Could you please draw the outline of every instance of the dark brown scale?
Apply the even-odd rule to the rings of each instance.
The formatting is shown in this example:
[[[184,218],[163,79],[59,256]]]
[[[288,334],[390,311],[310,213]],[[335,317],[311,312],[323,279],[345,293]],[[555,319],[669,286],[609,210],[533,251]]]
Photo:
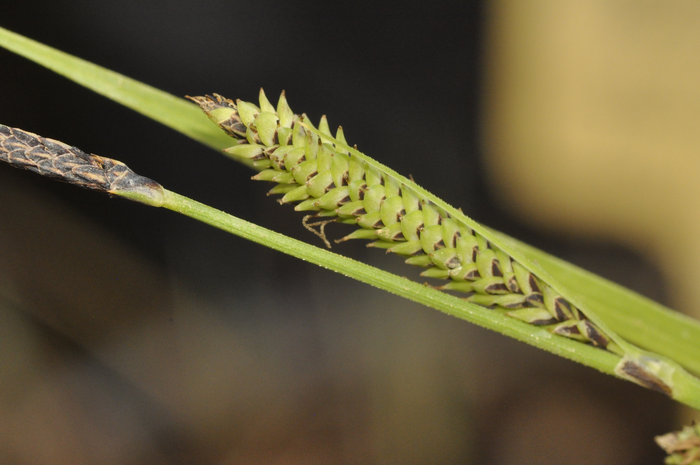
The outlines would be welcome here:
[[[445,264],[445,265],[448,269],[452,269],[456,268],[461,265],[461,262],[457,256],[450,258]]]
[[[392,240],[397,241],[404,241],[406,240],[401,231],[399,231],[391,237]]]
[[[520,309],[527,308],[527,305],[525,301],[521,301],[523,302],[518,302],[502,305],[504,308],[509,309]]]
[[[416,231],[417,236],[420,237],[421,232],[424,228],[424,224],[422,222],[421,224],[417,226]]]
[[[358,196],[359,200],[364,200],[365,195],[367,187],[366,183],[365,185],[364,183],[360,188],[358,192]]]
[[[509,293],[509,290],[507,286],[503,283],[494,283],[489,285],[484,288],[485,292],[489,294],[505,294]]]
[[[541,293],[542,291],[536,278],[533,274],[529,274],[528,281],[531,288],[533,292]]]
[[[307,176],[306,180],[307,182],[317,175],[319,173],[316,171],[314,171]]]
[[[567,301],[561,297],[556,297],[554,300],[554,307],[557,318],[562,322],[570,317],[568,316],[573,314],[571,307],[568,301]]]
[[[237,121],[230,126],[230,130],[226,132],[234,133],[234,137],[240,138],[244,138],[246,133],[246,129],[245,125],[241,122]]]
[[[586,335],[594,345],[600,347],[605,348],[609,343],[608,338],[601,333],[592,323],[587,320],[582,320],[586,330]]]
[[[493,259],[491,263],[491,270],[492,276],[503,277],[503,274],[501,270],[499,261],[497,259]]]
[[[537,292],[534,292],[528,295],[527,294],[526,301],[527,301],[529,305],[533,307],[544,308],[544,299],[542,294]]]
[[[445,245],[443,240],[441,238],[439,241],[434,244],[434,250],[436,250],[440,249],[445,248]]]
[[[631,361],[626,361],[621,368],[621,371],[635,380],[639,384],[650,389],[663,393],[669,396],[672,396],[672,388],[669,386],[658,377],[644,370],[638,365]]]
[[[573,325],[569,326],[563,326],[559,328],[557,328],[556,333],[563,336],[568,337],[573,336],[577,336],[581,335],[580,331],[576,325]]]
[[[398,213],[397,211],[397,215],[396,217],[398,222],[399,220],[399,223],[402,219],[406,214],[406,213],[405,209],[401,209]]]
[[[531,325],[532,324],[536,326],[547,326],[556,323],[556,319],[552,317],[553,318],[548,319],[544,319],[531,321]]]
[[[477,269],[472,269],[474,270],[470,270],[465,276],[465,279],[473,281],[481,278],[481,276]]]
[[[457,230],[453,236],[451,247],[455,248],[457,244],[458,239],[462,238],[461,237],[461,233],[458,231]]]
[[[507,280],[506,284],[509,290],[513,293],[523,294],[522,293],[522,292],[518,285],[516,277],[513,275]]]

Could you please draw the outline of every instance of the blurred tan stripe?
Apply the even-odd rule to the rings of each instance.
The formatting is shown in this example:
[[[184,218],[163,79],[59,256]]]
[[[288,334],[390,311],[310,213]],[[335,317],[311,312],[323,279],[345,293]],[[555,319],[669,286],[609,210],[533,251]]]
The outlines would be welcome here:
[[[534,225],[567,234],[603,238],[629,245],[658,262],[667,275],[674,307],[700,316],[700,287],[695,283],[700,257],[700,133],[697,126],[700,119],[700,2],[626,1],[521,2],[502,0],[489,3],[490,34],[486,65],[487,92],[484,124],[485,158],[495,190],[506,208]]]

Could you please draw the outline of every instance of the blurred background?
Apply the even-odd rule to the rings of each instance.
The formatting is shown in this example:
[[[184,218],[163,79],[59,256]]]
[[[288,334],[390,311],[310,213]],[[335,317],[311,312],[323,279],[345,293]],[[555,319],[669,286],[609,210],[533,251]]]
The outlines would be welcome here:
[[[690,418],[668,399],[227,234],[175,214],[84,191],[2,165],[0,177],[0,463],[25,464],[550,464],[659,464],[664,454],[651,440]],[[400,7],[365,1],[331,5],[269,0],[37,1],[3,5],[1,26],[180,96],[212,93],[254,101],[261,86],[272,101],[284,89],[294,111],[343,125],[348,141],[480,221],[689,314],[700,314],[700,291],[692,273],[700,255],[698,161],[700,6],[685,2],[641,1],[531,2],[403,2]],[[170,189],[276,231],[322,246],[301,224],[301,215],[265,196],[270,185],[249,180],[253,173],[227,158],[13,54],[0,50],[0,121],[119,160]],[[401,261],[357,242],[338,245],[333,250],[401,274],[410,274]],[[328,231],[336,238],[347,232],[339,226]]]

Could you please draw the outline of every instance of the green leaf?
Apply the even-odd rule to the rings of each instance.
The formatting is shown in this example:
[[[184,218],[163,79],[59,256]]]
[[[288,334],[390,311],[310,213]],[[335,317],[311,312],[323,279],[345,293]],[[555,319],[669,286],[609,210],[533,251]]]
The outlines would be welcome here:
[[[47,46],[0,27],[0,46],[29,59],[77,83],[140,113],[214,149],[221,150],[230,145],[230,139],[216,127],[210,121],[195,104],[120,74]]]

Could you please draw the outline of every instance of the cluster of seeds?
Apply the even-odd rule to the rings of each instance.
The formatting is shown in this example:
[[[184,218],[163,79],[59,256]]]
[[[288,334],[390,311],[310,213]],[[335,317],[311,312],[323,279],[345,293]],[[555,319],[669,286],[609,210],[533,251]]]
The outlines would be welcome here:
[[[260,171],[253,179],[277,183],[269,193],[282,195],[280,203],[296,203],[296,210],[314,212],[312,216],[321,220],[313,224],[321,227],[320,235],[325,238],[322,227],[332,221],[360,226],[357,230],[342,239],[367,239],[373,241],[370,245],[407,257],[406,263],[427,268],[421,276],[450,280],[438,289],[462,292],[469,301],[495,310],[534,325],[545,326],[553,333],[619,353],[620,348],[577,308],[508,255],[467,226],[393,177],[355,157],[340,145],[327,142],[309,129],[314,127],[305,115],[295,115],[290,108],[283,92],[276,109],[260,91],[260,107],[240,100],[234,102],[219,96],[191,97],[213,121],[236,140],[237,144],[224,151]],[[332,136],[327,121],[323,116],[318,128],[320,133]],[[341,127],[334,138],[342,144],[346,144]]]

